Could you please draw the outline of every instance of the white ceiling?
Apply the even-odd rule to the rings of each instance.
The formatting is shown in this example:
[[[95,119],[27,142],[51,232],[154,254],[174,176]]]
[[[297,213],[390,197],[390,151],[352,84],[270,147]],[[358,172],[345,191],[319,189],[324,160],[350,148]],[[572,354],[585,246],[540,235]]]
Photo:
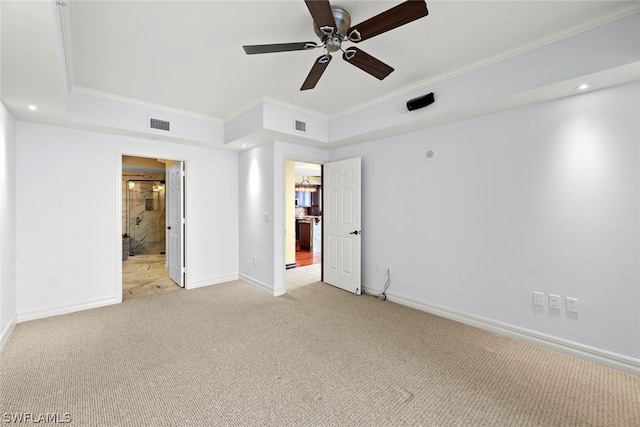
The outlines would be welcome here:
[[[111,1],[65,0],[61,19],[54,1],[3,1],[2,6],[2,100],[19,120],[58,122],[66,120],[66,98],[68,90],[155,105],[217,119],[228,120],[246,107],[266,97],[327,118],[339,117],[372,103],[497,61],[638,11],[639,1],[428,1],[429,16],[361,43],[357,46],[396,69],[382,82],[349,64],[337,54],[314,90],[298,91],[320,50],[246,56],[241,45],[307,41],[317,41],[304,0],[272,1]],[[331,4],[347,8],[355,24],[398,4],[400,1],[336,1]],[[37,117],[25,109],[28,104],[38,104]]]

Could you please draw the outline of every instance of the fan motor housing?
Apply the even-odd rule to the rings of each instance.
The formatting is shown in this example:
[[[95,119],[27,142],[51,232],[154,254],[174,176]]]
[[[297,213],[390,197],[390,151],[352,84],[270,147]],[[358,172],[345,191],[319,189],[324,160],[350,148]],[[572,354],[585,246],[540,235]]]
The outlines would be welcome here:
[[[322,39],[323,42],[327,41],[327,48],[331,51],[335,51],[339,49],[339,44],[346,36],[348,31],[351,26],[351,18],[349,13],[345,9],[338,7],[333,7],[332,10],[334,18],[336,24],[336,28],[332,36],[328,36],[322,32],[314,22],[314,30],[317,36]],[[338,47],[334,50],[329,49],[329,47],[334,45],[337,43]]]

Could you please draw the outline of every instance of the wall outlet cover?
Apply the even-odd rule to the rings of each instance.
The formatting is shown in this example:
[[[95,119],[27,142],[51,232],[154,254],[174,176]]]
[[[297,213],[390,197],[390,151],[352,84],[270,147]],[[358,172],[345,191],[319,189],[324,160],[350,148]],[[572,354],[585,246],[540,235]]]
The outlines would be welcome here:
[[[566,300],[566,308],[567,312],[579,313],[578,312],[578,299],[576,298],[567,297]]]
[[[560,309],[560,302],[561,298],[559,295],[549,294],[549,308],[558,309]]]

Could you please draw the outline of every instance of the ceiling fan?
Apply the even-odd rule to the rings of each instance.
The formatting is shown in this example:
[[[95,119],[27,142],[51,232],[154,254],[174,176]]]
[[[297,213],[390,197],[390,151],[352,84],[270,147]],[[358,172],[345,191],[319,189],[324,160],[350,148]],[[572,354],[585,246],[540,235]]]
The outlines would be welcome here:
[[[344,49],[341,44],[346,41],[358,43],[428,15],[427,6],[425,0],[412,0],[406,1],[371,18],[361,23],[351,27],[351,17],[345,9],[331,6],[329,0],[304,0],[314,21],[314,31],[321,40],[320,44],[311,41],[288,43],[256,45],[243,45],[246,54],[255,54],[315,49],[320,47],[324,48],[324,54],[318,57],[302,86],[300,91],[314,88],[331,60],[331,53],[339,50],[343,52],[343,59],[375,77],[381,80],[388,76],[395,69],[356,47],[350,46]]]

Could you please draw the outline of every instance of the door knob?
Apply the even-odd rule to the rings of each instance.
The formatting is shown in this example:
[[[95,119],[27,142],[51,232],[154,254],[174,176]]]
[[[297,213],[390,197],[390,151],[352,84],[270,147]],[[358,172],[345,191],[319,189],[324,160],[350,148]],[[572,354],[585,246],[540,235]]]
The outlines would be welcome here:
[[[171,226],[167,226],[167,229],[170,230],[171,228]]]
[[[348,234],[355,235],[359,235],[360,233],[360,231],[356,230],[351,232]]]

